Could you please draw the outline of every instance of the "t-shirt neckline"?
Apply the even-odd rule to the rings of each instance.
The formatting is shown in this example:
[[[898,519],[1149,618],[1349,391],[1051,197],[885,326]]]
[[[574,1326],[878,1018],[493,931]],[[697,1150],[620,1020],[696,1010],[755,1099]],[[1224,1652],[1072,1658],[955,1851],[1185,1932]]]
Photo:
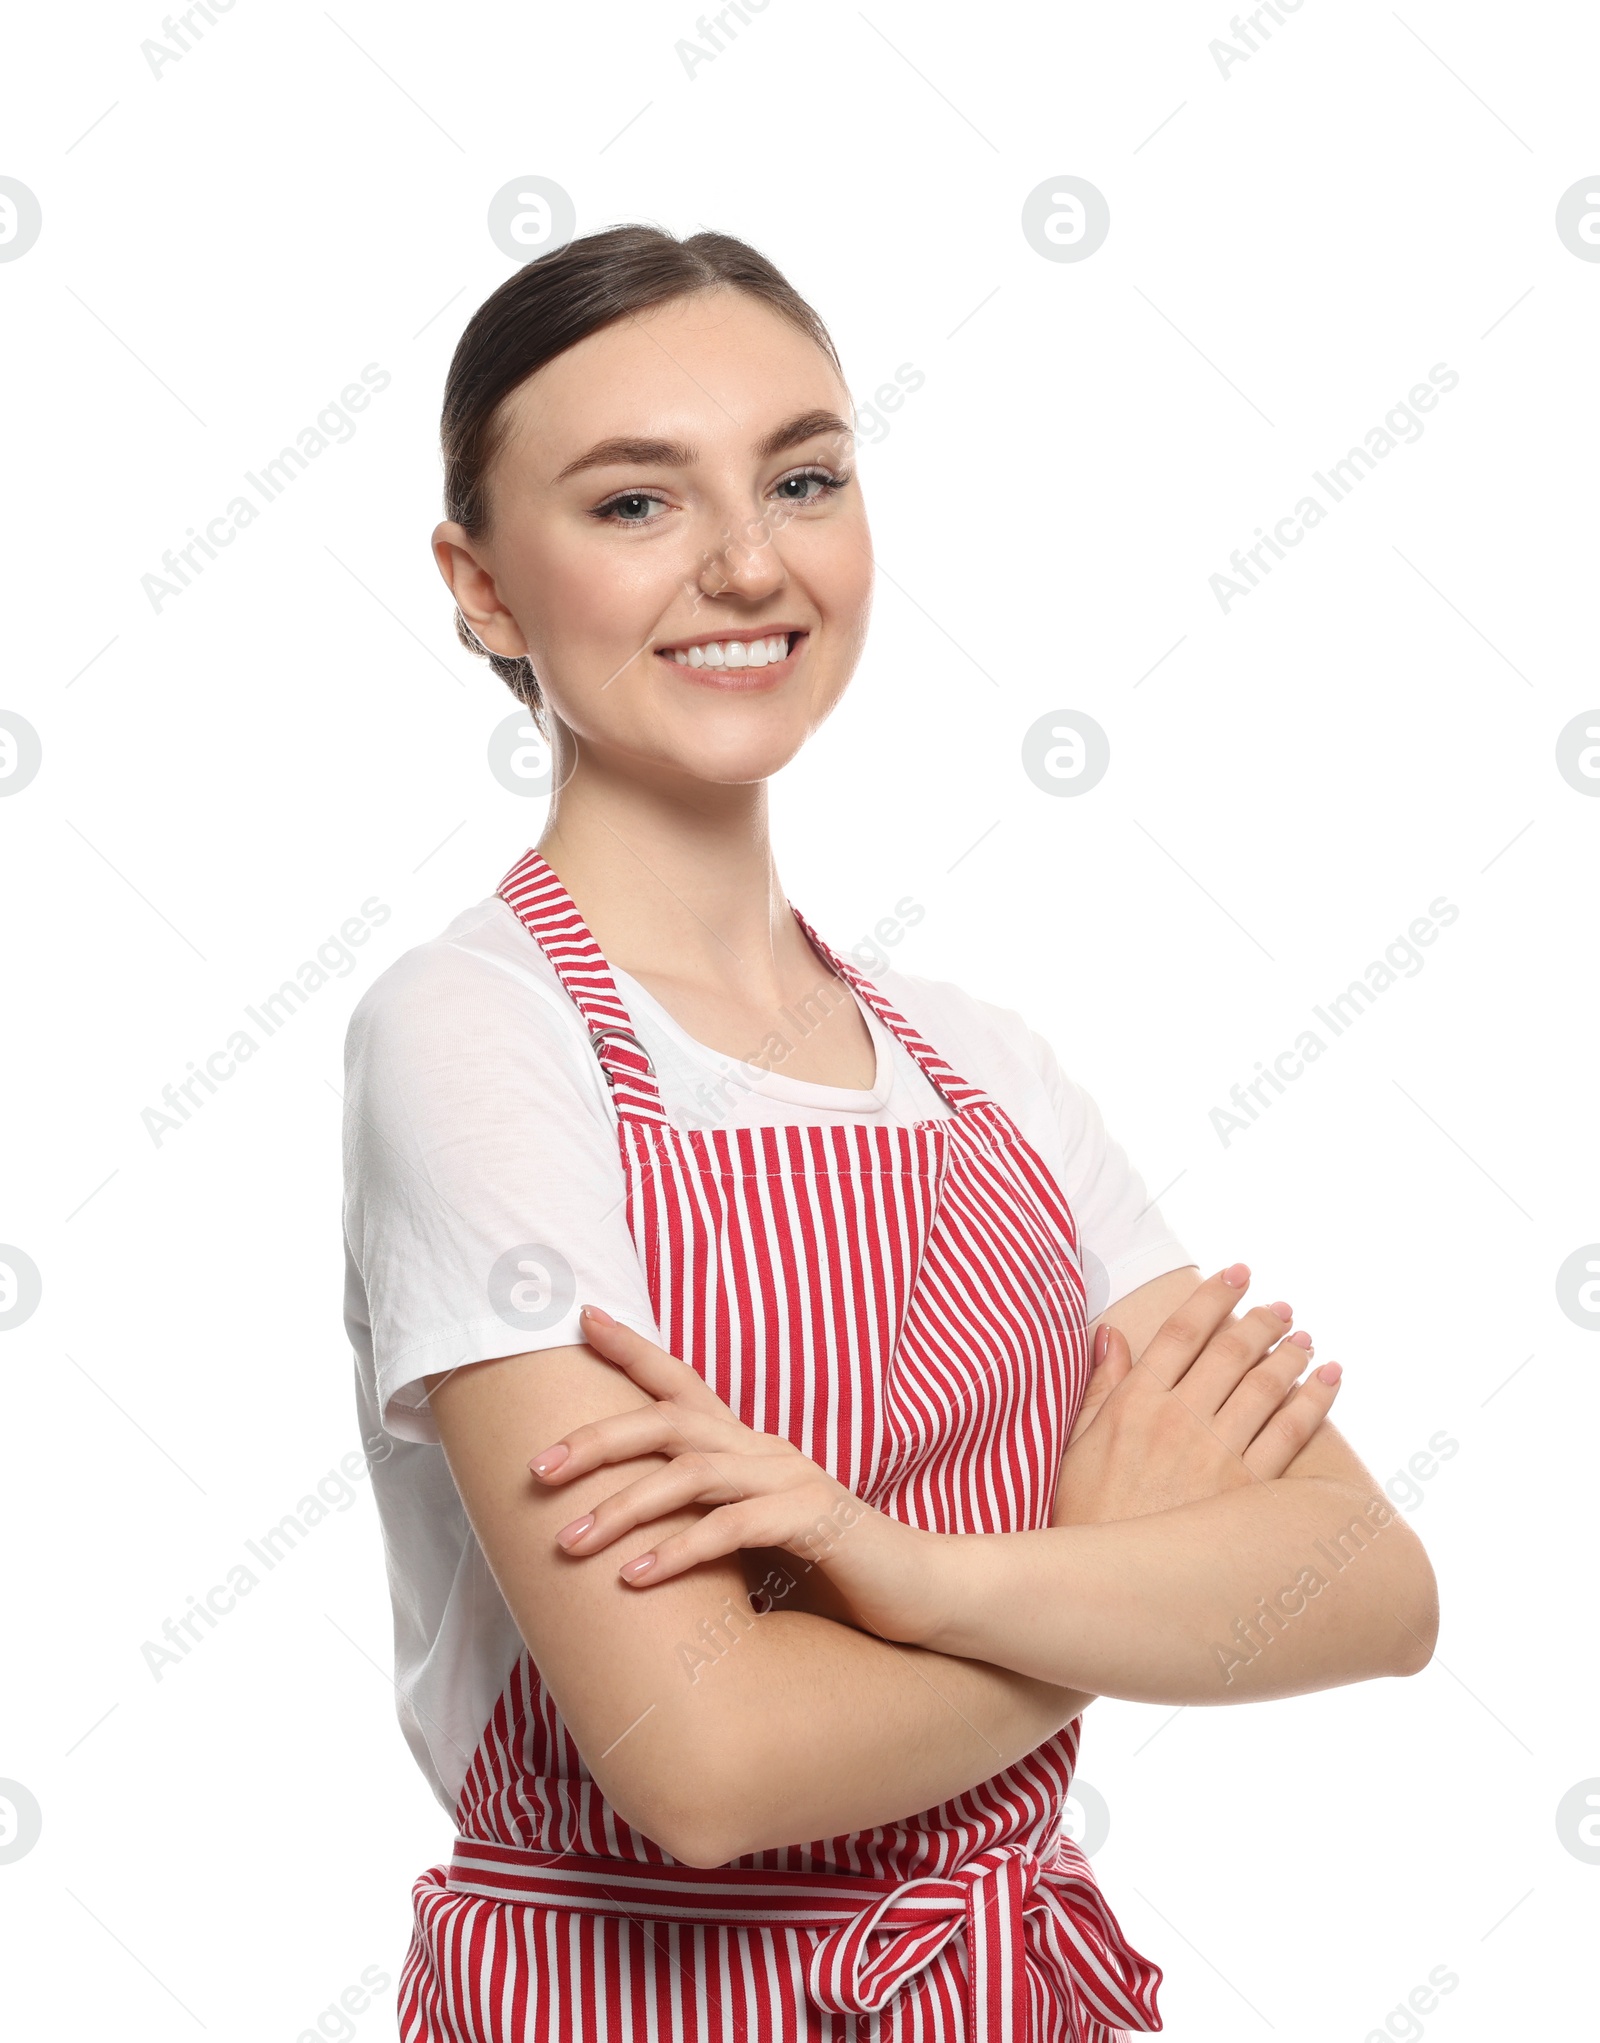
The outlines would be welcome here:
[[[837,1087],[791,1078],[710,1047],[689,1034],[644,984],[617,965],[608,966],[621,993],[625,982],[624,1006],[647,1013],[651,1023],[689,1055],[719,1065],[729,1080],[759,1095],[795,1105],[867,1114],[885,1108],[893,1091],[894,1077],[891,1040],[887,1028],[853,988],[846,985],[865,1021],[873,1042],[876,1057],[874,1085],[866,1090]]]

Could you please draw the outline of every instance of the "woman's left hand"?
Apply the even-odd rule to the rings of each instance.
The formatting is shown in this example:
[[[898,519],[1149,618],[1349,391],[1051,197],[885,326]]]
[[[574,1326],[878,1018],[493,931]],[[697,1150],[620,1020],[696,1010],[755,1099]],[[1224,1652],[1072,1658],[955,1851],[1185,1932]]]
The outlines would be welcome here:
[[[699,1564],[746,1549],[776,1548],[823,1572],[865,1629],[887,1639],[914,1640],[930,1619],[940,1539],[867,1506],[786,1439],[748,1429],[693,1369],[639,1333],[585,1306],[583,1336],[596,1353],[622,1370],[654,1403],[579,1426],[530,1459],[532,1473],[551,1488],[598,1467],[654,1452],[669,1457],[668,1465],[635,1479],[556,1536],[565,1551],[582,1558],[596,1554],[628,1530],[694,1503],[713,1505],[691,1528],[671,1536],[618,1571],[624,1582],[643,1587],[675,1577]]]

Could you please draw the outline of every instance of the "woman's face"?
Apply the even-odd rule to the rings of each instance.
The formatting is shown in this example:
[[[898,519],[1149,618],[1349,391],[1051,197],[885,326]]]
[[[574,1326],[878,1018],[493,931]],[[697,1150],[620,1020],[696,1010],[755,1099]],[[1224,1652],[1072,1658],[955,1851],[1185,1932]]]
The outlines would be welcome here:
[[[873,582],[870,536],[855,470],[850,397],[822,349],[747,293],[720,287],[663,304],[590,335],[530,377],[506,399],[508,435],[489,477],[490,537],[475,542],[454,522],[437,527],[434,552],[469,625],[493,652],[529,656],[554,718],[582,741],[577,749],[622,768],[630,760],[700,781],[743,784],[766,778],[789,760],[838,702],[864,645]]]

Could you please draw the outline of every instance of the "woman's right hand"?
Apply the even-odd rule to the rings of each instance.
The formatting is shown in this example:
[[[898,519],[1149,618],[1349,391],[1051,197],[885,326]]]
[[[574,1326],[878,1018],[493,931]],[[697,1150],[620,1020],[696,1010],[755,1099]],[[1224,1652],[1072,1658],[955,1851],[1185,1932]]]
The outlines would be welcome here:
[[[1327,1364],[1296,1383],[1310,1351],[1310,1336],[1288,1334],[1284,1310],[1267,1305],[1230,1320],[1250,1280],[1247,1267],[1238,1264],[1201,1284],[1160,1327],[1136,1363],[1120,1330],[1102,1325],[1093,1377],[1062,1464],[1054,1524],[1104,1523],[1158,1512],[1281,1475],[1321,1424],[1338,1392],[1339,1364]]]

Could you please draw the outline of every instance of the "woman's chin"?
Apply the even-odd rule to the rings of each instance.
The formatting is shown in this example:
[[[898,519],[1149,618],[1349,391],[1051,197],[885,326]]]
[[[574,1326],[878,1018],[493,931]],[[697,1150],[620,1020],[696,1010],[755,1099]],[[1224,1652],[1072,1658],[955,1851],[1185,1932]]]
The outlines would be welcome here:
[[[783,719],[762,730],[719,728],[725,720],[714,717],[690,733],[674,733],[672,742],[663,749],[671,762],[686,778],[712,785],[752,785],[769,779],[786,767],[804,747],[812,727]]]
[[[825,717],[811,700],[746,698],[681,705],[653,704],[624,724],[597,719],[575,732],[579,747],[597,758],[603,753],[619,766],[625,758],[673,777],[714,785],[744,785],[762,782],[785,768],[803,748]]]

